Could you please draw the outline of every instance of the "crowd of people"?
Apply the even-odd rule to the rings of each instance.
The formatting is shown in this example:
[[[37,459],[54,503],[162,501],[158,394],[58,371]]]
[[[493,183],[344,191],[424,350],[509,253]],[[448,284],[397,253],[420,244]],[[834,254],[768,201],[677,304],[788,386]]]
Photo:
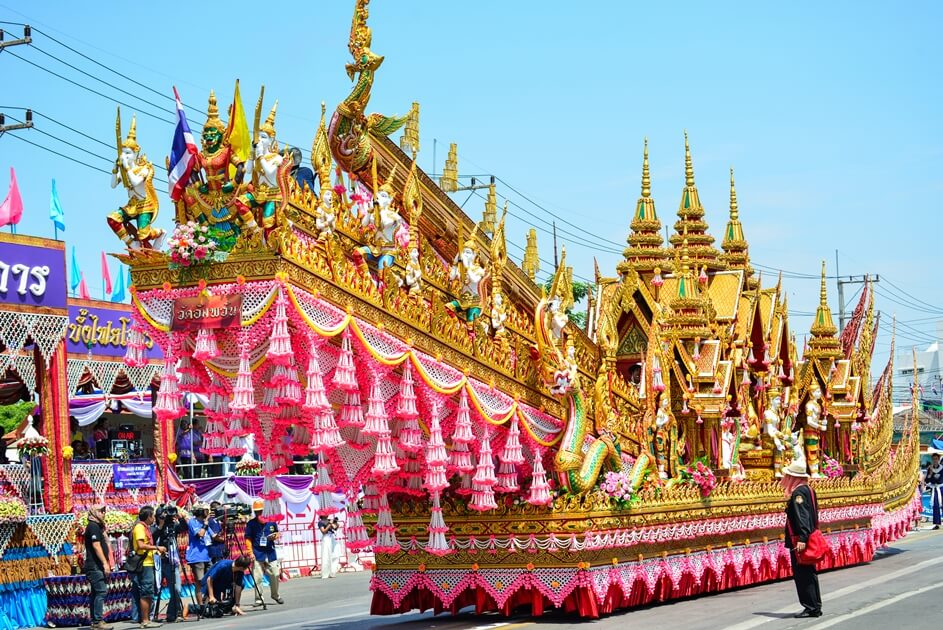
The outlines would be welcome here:
[[[106,576],[122,568],[131,576],[134,603],[132,621],[142,628],[159,627],[159,592],[166,587],[170,593],[165,616],[167,622],[187,621],[195,617],[217,617],[226,614],[244,615],[241,600],[243,589],[252,588],[255,592],[255,606],[263,605],[262,576],[268,576],[270,599],[277,604],[285,604],[279,593],[280,568],[275,547],[279,534],[277,524],[260,520],[264,504],[257,500],[249,511],[253,517],[245,523],[244,547],[234,540],[236,521],[250,515],[240,511],[232,511],[218,503],[194,505],[189,519],[183,519],[175,505],[142,506],[132,533],[127,559],[121,568],[111,562],[114,556],[104,527],[106,506],[98,505],[89,509],[88,522],[84,535],[85,553],[84,571],[91,587],[91,626],[93,630],[111,629],[104,621],[104,602],[107,589]],[[195,591],[189,602],[182,595],[183,582],[193,582]],[[231,548],[245,549],[245,553],[233,554]],[[185,547],[177,543],[185,537],[187,541]]]

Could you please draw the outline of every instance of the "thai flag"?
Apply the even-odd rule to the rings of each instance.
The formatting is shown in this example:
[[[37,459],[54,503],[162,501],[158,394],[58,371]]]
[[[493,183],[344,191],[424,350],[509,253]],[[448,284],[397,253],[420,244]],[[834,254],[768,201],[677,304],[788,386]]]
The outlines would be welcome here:
[[[185,115],[184,108],[177,91],[174,86],[178,120],[175,131],[168,167],[168,175],[169,195],[173,201],[178,201],[189,182],[191,173],[197,164],[198,148],[188,125]]]

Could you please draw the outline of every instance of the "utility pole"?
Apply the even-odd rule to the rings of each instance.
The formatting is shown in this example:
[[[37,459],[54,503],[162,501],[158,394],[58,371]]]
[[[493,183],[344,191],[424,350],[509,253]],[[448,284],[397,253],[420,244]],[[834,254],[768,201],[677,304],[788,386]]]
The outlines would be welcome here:
[[[845,303],[843,297],[843,289],[844,285],[853,284],[861,284],[868,283],[875,284],[880,281],[879,274],[874,275],[868,274],[863,275],[851,276],[842,277],[840,275],[837,280],[839,292],[839,335],[843,331],[846,319],[845,312]]]
[[[559,266],[558,254],[557,241],[557,237],[555,220],[552,225],[553,231],[553,237],[554,259],[554,263],[555,271]]]
[[[32,111],[27,108],[25,116],[25,122],[12,124],[9,125],[5,124],[5,115],[0,112],[0,135],[6,132],[23,129],[33,128]]]
[[[31,43],[31,27],[28,25],[24,25],[24,34],[23,38],[8,41],[4,41],[4,31],[0,28],[0,51],[7,47],[10,47],[20,45],[27,45]]]

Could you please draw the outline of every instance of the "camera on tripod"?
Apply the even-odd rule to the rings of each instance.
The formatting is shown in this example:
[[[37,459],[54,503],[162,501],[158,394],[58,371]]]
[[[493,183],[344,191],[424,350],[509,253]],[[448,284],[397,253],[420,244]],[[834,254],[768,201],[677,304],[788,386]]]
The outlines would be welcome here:
[[[155,512],[156,522],[156,526],[153,532],[153,537],[157,546],[163,546],[169,549],[172,545],[176,546],[177,535],[185,530],[186,525],[179,522],[179,514],[177,506],[172,504],[168,504],[158,506]]]
[[[248,516],[252,516],[252,510],[250,506],[244,503],[226,503],[219,506],[213,510],[213,516],[218,520],[226,519],[230,518],[237,519],[240,517]]]

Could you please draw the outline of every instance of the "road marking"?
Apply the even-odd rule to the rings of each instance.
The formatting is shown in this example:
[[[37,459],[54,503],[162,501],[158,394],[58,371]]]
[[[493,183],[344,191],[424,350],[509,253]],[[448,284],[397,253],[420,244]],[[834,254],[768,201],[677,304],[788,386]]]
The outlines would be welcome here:
[[[832,618],[825,622],[817,624],[809,629],[811,630],[822,630],[859,616],[864,615],[879,609],[893,604],[903,600],[923,593],[932,590],[943,587],[943,582],[937,583],[923,587],[915,591],[905,592],[893,597],[875,603],[860,609]]]
[[[863,589],[887,582],[901,576],[920,571],[929,566],[943,563],[943,557],[937,557],[885,575],[881,575],[861,583],[848,586],[828,594],[823,598],[825,602],[830,602]],[[727,630],[748,630],[777,620],[777,618],[756,617],[742,623],[727,628]],[[776,615],[785,614],[797,610],[799,604],[793,604],[772,612]]]

